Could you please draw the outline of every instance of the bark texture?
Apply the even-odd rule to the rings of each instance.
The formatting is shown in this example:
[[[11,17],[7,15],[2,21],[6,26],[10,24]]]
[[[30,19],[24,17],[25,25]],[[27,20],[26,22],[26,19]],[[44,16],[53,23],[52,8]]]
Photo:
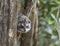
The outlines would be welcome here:
[[[32,0],[25,0],[24,7],[23,14],[27,15],[27,12],[28,14],[32,5]]]
[[[38,34],[37,35],[38,29],[38,17],[39,16],[35,15],[35,19],[34,28],[33,40],[33,46],[37,46]]]
[[[37,46],[38,34],[37,35],[38,29],[38,15],[36,9],[37,11],[36,7],[36,3],[38,2],[35,2],[34,9],[34,19],[35,17],[34,22],[34,29],[33,40],[33,46]]]
[[[17,42],[17,38],[16,40],[17,34],[16,36],[17,32],[17,21],[18,17],[17,12],[17,0],[10,0],[10,10],[9,23],[9,30],[8,34],[9,38],[8,37],[9,46],[16,46]]]
[[[0,0],[0,46],[8,46],[8,35],[7,37],[8,33],[8,22],[9,10],[9,0]]]

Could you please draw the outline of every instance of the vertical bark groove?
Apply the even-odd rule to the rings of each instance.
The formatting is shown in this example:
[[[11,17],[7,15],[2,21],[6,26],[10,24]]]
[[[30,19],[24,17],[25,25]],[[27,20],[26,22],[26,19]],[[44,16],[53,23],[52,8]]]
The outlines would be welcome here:
[[[17,21],[18,17],[17,12],[17,0],[10,0],[10,11],[9,22],[10,20],[9,26],[9,30],[8,34],[9,38],[8,37],[9,46],[16,46],[17,42],[17,38],[16,40],[17,34],[16,36],[17,32]]]
[[[8,33],[8,29],[7,31],[8,26],[7,28],[8,19],[9,11],[8,13],[9,7],[9,1],[7,0],[0,0],[0,29],[1,27],[0,32],[0,38],[1,42],[0,40],[0,46],[8,46],[7,41],[8,43],[8,35],[7,37]]]

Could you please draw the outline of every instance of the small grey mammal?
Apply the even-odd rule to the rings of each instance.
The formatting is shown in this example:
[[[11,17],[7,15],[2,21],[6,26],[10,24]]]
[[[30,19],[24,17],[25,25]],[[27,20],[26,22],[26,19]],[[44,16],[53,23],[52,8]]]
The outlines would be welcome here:
[[[19,13],[18,16],[18,21],[17,28],[18,32],[26,33],[30,31],[31,27],[31,22],[29,18],[21,13]]]

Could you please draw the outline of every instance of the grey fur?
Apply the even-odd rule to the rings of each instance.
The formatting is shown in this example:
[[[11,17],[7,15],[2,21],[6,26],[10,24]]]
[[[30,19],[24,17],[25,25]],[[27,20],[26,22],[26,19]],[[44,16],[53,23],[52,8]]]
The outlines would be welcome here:
[[[30,31],[31,27],[31,22],[29,18],[21,13],[19,14],[18,15],[18,21],[17,28],[18,32],[26,33]]]

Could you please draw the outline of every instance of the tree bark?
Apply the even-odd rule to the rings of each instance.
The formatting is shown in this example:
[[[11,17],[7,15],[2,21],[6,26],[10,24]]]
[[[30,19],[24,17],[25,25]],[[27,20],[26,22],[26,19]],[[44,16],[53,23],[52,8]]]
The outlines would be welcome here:
[[[9,10],[9,0],[0,0],[0,46],[8,46],[8,35],[7,37],[8,33],[8,25],[7,27],[8,22]]]
[[[36,7],[36,3],[35,1],[34,10],[34,19],[35,17],[34,22],[34,29],[33,40],[33,46],[37,46],[38,34],[37,35],[38,29],[38,15],[36,9],[37,11]]]
[[[35,17],[34,28],[33,40],[33,46],[37,46],[38,34],[37,35],[38,29],[38,16],[37,15],[33,16]]]
[[[17,38],[16,40],[17,34],[17,21],[18,17],[17,12],[17,0],[0,0],[0,46],[16,46],[17,42]]]
[[[23,12],[21,10],[21,0],[17,0],[17,13]],[[20,42],[21,34],[21,32],[17,32],[17,42]]]
[[[17,21],[18,17],[17,12],[17,0],[10,0],[10,10],[9,23],[9,27],[8,38],[9,46],[16,46],[17,42],[17,38],[16,40],[17,36],[16,33],[17,35]]]
[[[28,11],[29,12],[32,5],[32,0],[25,0],[23,12],[23,14],[27,15]]]

